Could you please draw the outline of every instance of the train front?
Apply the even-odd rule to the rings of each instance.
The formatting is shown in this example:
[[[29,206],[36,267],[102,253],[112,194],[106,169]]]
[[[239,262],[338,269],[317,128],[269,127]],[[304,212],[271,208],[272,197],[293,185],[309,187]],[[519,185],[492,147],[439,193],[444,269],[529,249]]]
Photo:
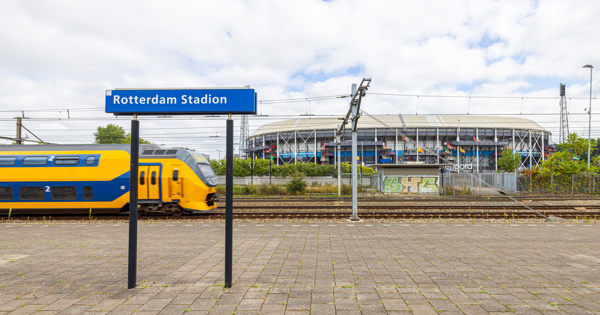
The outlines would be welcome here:
[[[213,210],[217,207],[216,202],[218,198],[217,192],[218,188],[218,180],[216,175],[208,160],[201,154],[194,152],[185,150],[181,150],[182,156],[178,157],[188,165],[193,173],[194,180],[185,180],[182,189],[183,195],[179,203],[183,209],[191,211],[208,211]]]

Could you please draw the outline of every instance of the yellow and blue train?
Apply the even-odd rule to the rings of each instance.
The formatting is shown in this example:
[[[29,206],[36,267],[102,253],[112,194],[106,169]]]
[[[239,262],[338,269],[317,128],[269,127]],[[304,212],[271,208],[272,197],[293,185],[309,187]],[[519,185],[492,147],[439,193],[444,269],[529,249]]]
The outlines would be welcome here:
[[[0,213],[26,213],[39,214],[88,212],[99,213],[116,213],[128,210],[130,179],[130,144],[91,144],[89,145],[0,145]],[[209,162],[201,154],[181,148],[165,148],[152,144],[141,144],[140,151],[138,181],[139,212],[143,214],[156,213],[178,215],[188,211],[199,212],[209,211],[216,208],[218,180]]]

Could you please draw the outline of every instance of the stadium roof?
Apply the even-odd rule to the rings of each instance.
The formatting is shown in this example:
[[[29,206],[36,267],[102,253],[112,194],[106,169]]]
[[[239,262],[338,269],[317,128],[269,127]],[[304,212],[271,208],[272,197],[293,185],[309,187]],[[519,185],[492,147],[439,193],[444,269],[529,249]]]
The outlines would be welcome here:
[[[363,115],[359,120],[358,129],[386,129],[390,128],[394,129],[411,128],[476,128],[507,129],[529,129],[539,131],[548,132],[548,130],[531,120],[523,118],[492,116],[464,116],[442,115],[412,115],[408,116],[400,115],[391,115],[369,116]],[[254,136],[279,132],[321,130],[332,130],[337,129],[342,122],[340,118],[334,117],[329,118],[308,118],[284,120],[266,124],[258,128],[251,136]],[[350,129],[350,123],[345,128]]]

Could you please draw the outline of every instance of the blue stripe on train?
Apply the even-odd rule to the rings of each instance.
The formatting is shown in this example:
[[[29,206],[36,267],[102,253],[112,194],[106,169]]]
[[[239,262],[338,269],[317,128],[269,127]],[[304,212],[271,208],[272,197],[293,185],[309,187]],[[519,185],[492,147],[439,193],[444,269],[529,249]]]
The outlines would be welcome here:
[[[129,172],[127,172],[109,181],[56,181],[50,182],[40,181],[18,182],[0,182],[0,187],[13,187],[13,200],[0,200],[0,204],[3,202],[104,202],[113,201],[129,191],[130,185]],[[51,187],[64,187],[66,186],[72,186],[76,187],[77,199],[69,200],[58,200],[52,199],[51,192]],[[44,187],[45,197],[43,200],[24,200],[19,197],[19,190],[22,187]],[[88,186],[92,187],[93,193],[92,199],[83,199],[83,187]]]

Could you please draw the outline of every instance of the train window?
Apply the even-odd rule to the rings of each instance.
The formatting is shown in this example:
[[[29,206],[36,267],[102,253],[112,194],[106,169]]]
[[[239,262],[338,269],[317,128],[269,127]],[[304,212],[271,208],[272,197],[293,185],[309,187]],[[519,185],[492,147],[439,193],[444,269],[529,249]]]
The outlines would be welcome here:
[[[20,197],[23,200],[44,200],[45,198],[45,191],[44,187],[40,186],[36,186],[38,187],[20,187],[19,191]]]
[[[92,165],[94,164],[96,160],[96,156],[88,156],[87,158],[86,156],[85,163],[87,165]]]
[[[53,200],[73,200],[77,199],[76,188],[73,186],[55,186],[51,187],[51,196]]]
[[[164,155],[166,151],[167,150],[156,150],[154,153],[154,155]]]
[[[54,164],[57,165],[75,165],[79,163],[79,157],[56,157],[54,160]]]
[[[142,154],[143,155],[152,155],[154,151],[155,150],[144,150]]]
[[[47,163],[48,157],[46,156],[30,156],[23,158],[22,164],[25,165],[44,165]]]
[[[91,186],[84,186],[83,189],[83,195],[84,199],[88,200],[93,199],[93,190]]]
[[[151,174],[151,185],[156,185],[156,173],[154,170]]]
[[[0,166],[10,166],[14,165],[16,161],[16,157],[6,156],[4,157],[0,157]]]
[[[179,172],[177,169],[173,171],[173,175],[172,177],[173,181],[177,181],[179,180],[178,176],[179,178],[178,174],[179,176]]]
[[[141,172],[140,173],[140,185],[145,185],[145,172],[143,171]]]
[[[177,150],[167,150],[166,153],[168,155],[176,154],[177,152]]]
[[[0,187],[0,200],[12,200],[13,198],[13,192],[12,187]]]

